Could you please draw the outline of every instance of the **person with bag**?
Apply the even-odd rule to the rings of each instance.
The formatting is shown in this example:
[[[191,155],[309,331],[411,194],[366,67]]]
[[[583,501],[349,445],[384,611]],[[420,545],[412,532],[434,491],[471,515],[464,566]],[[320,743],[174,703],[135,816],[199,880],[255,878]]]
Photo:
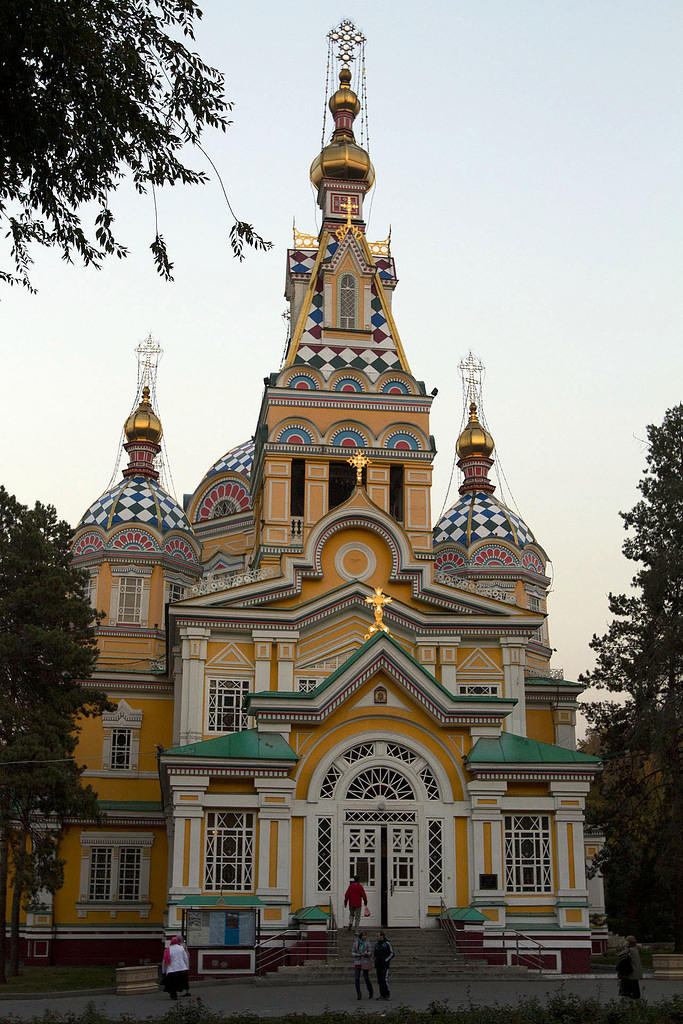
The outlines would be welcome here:
[[[172,1000],[177,1000],[178,992],[183,992],[185,996],[190,996],[189,985],[189,957],[184,947],[180,936],[173,936],[170,941],[170,945],[164,949],[162,964],[162,972],[164,980],[164,988]]]
[[[633,935],[627,937],[626,946],[621,953],[617,965],[617,975],[619,982],[619,995],[626,998],[639,999],[641,995],[640,990],[640,979],[642,979],[642,967],[636,939]]]
[[[344,906],[349,908],[350,918],[348,928],[350,931],[355,925],[356,929],[360,925],[361,907],[365,904],[366,911],[365,916],[369,916],[369,910],[367,906],[367,895],[356,874],[347,888],[344,899]]]
[[[358,1000],[362,999],[360,981],[362,973],[367,989],[369,999],[373,998],[374,990],[370,979],[369,972],[372,964],[370,943],[365,932],[362,930],[354,941],[352,948],[352,953],[354,969],[354,980]]]
[[[390,999],[390,991],[388,985],[389,964],[395,955],[392,945],[388,940],[384,932],[380,930],[374,949],[374,959],[379,991],[378,999]]]

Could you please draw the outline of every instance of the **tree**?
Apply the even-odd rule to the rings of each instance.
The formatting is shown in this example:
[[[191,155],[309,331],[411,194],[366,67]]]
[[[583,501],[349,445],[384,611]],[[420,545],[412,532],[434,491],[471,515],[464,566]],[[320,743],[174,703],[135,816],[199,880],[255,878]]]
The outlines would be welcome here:
[[[223,74],[204,62],[181,41],[194,39],[194,25],[203,15],[193,0],[23,0],[5,0],[0,6],[0,219],[5,221],[14,270],[0,270],[0,280],[32,288],[29,274],[34,246],[56,246],[69,263],[76,254],[87,265],[99,267],[106,256],[126,257],[128,250],[114,235],[110,198],[128,172],[139,194],[150,190],[156,222],[156,188],[165,185],[205,183],[209,175],[184,163],[185,147],[199,149],[217,173],[233,221],[230,238],[234,254],[242,260],[245,244],[261,249],[271,248],[249,224],[235,217],[219,174],[200,141],[205,127],[226,131],[231,104],[225,99]],[[155,236],[150,246],[159,275],[171,281],[173,268],[157,220]],[[94,214],[94,225],[85,226],[81,217],[87,203]]]
[[[683,950],[683,404],[667,411],[661,426],[649,426],[645,473],[638,485],[642,498],[629,513],[621,513],[628,535],[622,553],[640,566],[632,579],[632,594],[609,595],[609,608],[614,617],[603,637],[594,636],[591,645],[597,656],[596,668],[582,677],[588,684],[625,697],[625,702],[601,701],[588,706],[587,713],[609,765],[607,789],[610,799],[602,802],[609,850],[631,848],[636,870],[651,870],[660,889],[670,899],[672,935],[677,953]]]
[[[61,881],[61,864],[58,857],[59,827],[68,815],[97,815],[96,794],[80,784],[80,771],[73,758],[79,717],[98,714],[109,706],[105,695],[87,685],[97,659],[94,624],[97,618],[85,594],[86,574],[72,566],[70,554],[71,527],[58,519],[55,508],[37,503],[32,510],[22,505],[0,485],[0,921],[6,922],[8,882],[11,873],[12,887],[10,969],[15,971],[18,962],[19,914],[23,899],[33,897],[41,888],[56,889]],[[0,981],[6,981],[4,930],[0,950]]]

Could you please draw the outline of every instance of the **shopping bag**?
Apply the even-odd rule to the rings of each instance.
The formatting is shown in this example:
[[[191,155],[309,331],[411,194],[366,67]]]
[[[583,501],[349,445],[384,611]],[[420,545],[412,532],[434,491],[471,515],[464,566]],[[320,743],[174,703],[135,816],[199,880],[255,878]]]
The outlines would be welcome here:
[[[364,909],[364,916],[366,917],[370,916],[371,913],[369,907],[366,905]]]

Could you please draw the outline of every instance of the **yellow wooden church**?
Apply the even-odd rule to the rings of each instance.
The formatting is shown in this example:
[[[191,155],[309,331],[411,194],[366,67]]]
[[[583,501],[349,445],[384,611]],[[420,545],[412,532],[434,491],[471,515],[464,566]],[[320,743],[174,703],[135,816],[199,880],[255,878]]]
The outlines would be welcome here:
[[[161,486],[157,469],[162,430],[147,386],[125,426],[128,465],[119,481],[92,504],[76,528],[72,557],[90,573],[92,604],[107,613],[99,629],[100,660],[93,682],[109,694],[115,710],[82,725],[85,779],[98,791],[105,822],[73,822],[65,837],[66,884],[25,920],[26,955],[34,962],[157,961],[164,938],[182,930],[199,976],[251,972],[273,937],[345,923],[343,897],[351,876],[358,875],[368,895],[370,927],[429,929],[447,917],[493,962],[505,962],[511,933],[531,937],[551,970],[586,971],[598,931],[599,890],[589,892],[585,866],[594,849],[584,835],[584,802],[599,762],[575,750],[574,724],[579,686],[552,673],[546,616],[547,556],[529,526],[497,498],[490,478],[495,442],[478,415],[476,386],[456,451],[462,478],[458,499],[435,526],[430,500],[435,443],[429,421],[432,398],[411,367],[391,311],[397,272],[388,242],[373,243],[365,235],[364,204],[375,175],[368,153],[353,136],[360,103],[352,83],[354,33],[341,25],[338,36],[349,43],[337,53],[338,87],[329,101],[334,134],[310,167],[323,222],[318,237],[297,235],[286,256],[286,295],[291,311],[291,332],[281,368],[267,376],[253,436],[215,460],[182,507]]]

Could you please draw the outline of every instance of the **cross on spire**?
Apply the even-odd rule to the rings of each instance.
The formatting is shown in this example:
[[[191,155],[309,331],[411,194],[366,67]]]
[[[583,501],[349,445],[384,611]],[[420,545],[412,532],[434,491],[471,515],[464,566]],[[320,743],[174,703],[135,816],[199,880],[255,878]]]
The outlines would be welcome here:
[[[345,67],[355,58],[357,52],[366,41],[365,36],[359,31],[351,20],[345,19],[328,33],[328,39],[330,43],[336,50],[335,56]]]
[[[384,593],[381,588],[375,588],[372,597],[366,597],[366,602],[373,607],[375,619],[374,624],[370,626],[369,630],[365,637],[366,640],[376,633],[381,632],[391,635],[389,628],[383,621],[383,617],[384,607],[392,602],[392,598]]]
[[[363,455],[359,448],[353,458],[347,459],[347,462],[356,469],[356,483],[358,487],[362,484],[362,471],[371,461]]]
[[[469,404],[473,402],[477,405],[481,405],[481,393],[484,371],[484,365],[470,350],[466,359],[460,362],[459,367],[463,381],[463,389],[465,393],[466,401]]]

